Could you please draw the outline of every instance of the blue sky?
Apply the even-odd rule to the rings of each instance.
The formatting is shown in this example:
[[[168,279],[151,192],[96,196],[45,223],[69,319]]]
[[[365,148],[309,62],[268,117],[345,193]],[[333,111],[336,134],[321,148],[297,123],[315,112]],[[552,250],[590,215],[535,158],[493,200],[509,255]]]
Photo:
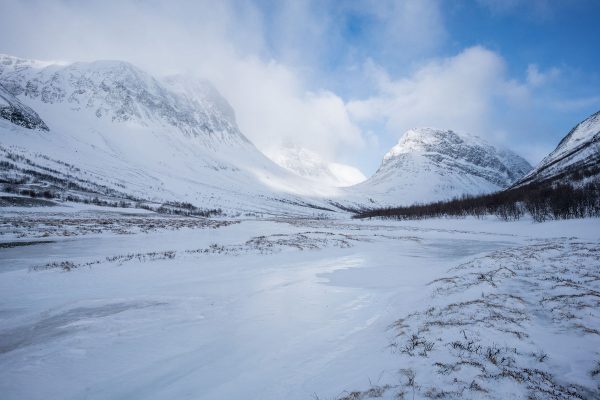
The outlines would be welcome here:
[[[596,0],[392,0],[336,1],[301,0],[145,1],[0,0],[0,52],[36,59],[71,60],[124,59],[158,74],[183,72],[211,80],[234,106],[241,130],[263,150],[276,153],[278,146],[293,144],[309,148],[329,160],[357,166],[368,176],[376,170],[384,153],[395,144],[404,131],[415,126],[434,126],[473,133],[515,150],[533,163],[553,149],[560,139],[579,121],[600,108],[600,2]]]
[[[597,22],[600,15],[600,1],[538,1],[534,0],[478,1],[464,1],[426,2],[428,10],[412,12],[426,31],[403,29],[394,32],[387,27],[395,23],[370,8],[375,2],[329,2],[316,5],[317,20],[325,19],[324,30],[318,33],[318,39],[325,39],[311,55],[318,54],[309,66],[312,82],[326,87],[349,102],[373,95],[373,84],[365,77],[364,62],[371,61],[387,72],[392,79],[400,80],[411,76],[430,61],[454,57],[467,49],[477,46],[497,55],[504,64],[504,80],[521,86],[529,92],[527,104],[512,105],[510,100],[503,97],[493,100],[489,123],[475,133],[517,150],[535,164],[579,121],[600,108],[600,26]],[[381,115],[376,119],[360,124],[363,130],[376,130],[382,152],[392,144],[402,132],[386,124],[387,116]],[[268,26],[273,31],[270,51],[284,60],[287,53],[285,40],[279,41],[277,27]],[[394,9],[412,2],[391,2],[397,4],[381,7],[394,18]],[[430,125],[435,118],[424,115],[415,124]],[[273,14],[273,2],[260,3],[266,14]],[[370,173],[376,160],[370,159],[361,168]],[[291,63],[302,65],[302,60],[290,59]],[[439,127],[461,129],[452,125]],[[392,111],[402,113],[402,108]]]

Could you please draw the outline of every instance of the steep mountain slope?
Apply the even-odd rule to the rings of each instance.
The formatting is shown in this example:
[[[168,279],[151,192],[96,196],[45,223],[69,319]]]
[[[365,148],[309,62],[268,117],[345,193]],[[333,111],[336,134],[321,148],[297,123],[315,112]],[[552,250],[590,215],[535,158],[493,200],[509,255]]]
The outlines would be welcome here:
[[[417,202],[422,203],[451,198],[465,194],[476,194],[490,192],[504,188],[510,185],[532,168],[527,161],[508,150],[495,148],[478,137],[457,133],[453,131],[430,128],[419,128],[407,131],[393,148],[386,154],[380,167],[373,176],[364,182],[351,188],[354,193],[362,193],[376,203],[387,205],[409,205]]]
[[[358,169],[350,166],[338,163],[328,162],[317,154],[305,148],[297,146],[287,146],[271,150],[266,152],[267,156],[281,166],[301,176],[323,184],[339,187],[351,186],[367,179]]]
[[[554,151],[547,156],[528,174],[518,181],[518,185],[548,181],[552,182],[575,183],[584,180],[597,178],[600,174],[600,110],[577,125],[563,138]]]
[[[30,108],[21,103],[17,98],[10,93],[0,84],[0,119],[4,119],[9,121],[14,124],[30,129],[38,129],[47,131],[48,128],[42,119]]]
[[[192,102],[171,91],[161,82],[143,71],[128,63],[119,61],[97,61],[89,63],[75,63],[67,65],[49,65],[18,59],[0,54],[0,78],[4,87],[14,95],[51,105],[64,104],[72,111],[86,110],[93,113],[99,118],[106,118],[116,122],[135,122],[144,126],[156,125],[177,128],[186,135],[211,139],[215,136],[222,141],[231,140],[236,141],[245,140],[238,130],[229,106],[223,104],[217,93],[200,92],[198,101]]]
[[[207,208],[215,207],[242,212],[315,212],[329,205],[322,197],[340,195],[336,190],[301,178],[278,166],[257,150],[239,131],[232,108],[210,85],[202,82],[191,83],[176,77],[160,80],[128,63],[117,61],[103,61],[62,65],[44,63],[0,55],[0,83],[11,96],[35,111],[51,130],[43,135],[0,119],[0,158],[11,165],[20,174],[34,166],[38,177],[51,172],[61,174],[55,181],[77,182],[78,188],[106,187],[106,193],[117,191],[130,197],[158,201],[183,201]],[[21,176],[20,181],[32,178]]]

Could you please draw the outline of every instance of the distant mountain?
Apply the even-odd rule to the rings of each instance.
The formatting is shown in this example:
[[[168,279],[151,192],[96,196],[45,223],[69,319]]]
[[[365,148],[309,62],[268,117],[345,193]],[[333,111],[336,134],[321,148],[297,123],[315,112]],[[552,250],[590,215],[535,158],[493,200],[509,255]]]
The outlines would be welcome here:
[[[428,128],[418,128],[407,131],[393,148],[386,154],[380,167],[373,176],[364,182],[351,188],[354,193],[362,193],[378,204],[397,205],[409,205],[417,202],[422,203],[446,199],[467,194],[472,195],[496,191],[507,187],[531,170],[530,164],[525,160],[511,151],[494,147],[478,137],[447,130]]]
[[[600,110],[577,125],[563,138],[554,151],[547,156],[531,171],[516,183],[519,184],[550,182],[573,183],[584,182],[590,179],[597,179],[600,175]]]
[[[339,187],[344,187],[356,184],[365,180],[366,178],[361,171],[356,168],[343,164],[325,161],[321,156],[305,148],[298,146],[284,146],[266,152],[267,156],[281,166],[301,176],[323,184]]]
[[[157,78],[128,63],[120,61],[99,61],[86,63],[58,64],[34,61],[0,54],[0,84],[3,88],[0,106],[0,160],[11,167],[0,172],[0,181],[25,183],[27,190],[54,191],[63,197],[84,198],[119,196],[158,202],[171,201],[188,202],[200,207],[219,208],[236,212],[297,213],[319,212],[332,206],[323,198],[338,195],[337,189],[302,178],[277,165],[260,152],[238,129],[233,110],[224,98],[207,82],[180,76]],[[43,135],[26,128],[50,129]]]

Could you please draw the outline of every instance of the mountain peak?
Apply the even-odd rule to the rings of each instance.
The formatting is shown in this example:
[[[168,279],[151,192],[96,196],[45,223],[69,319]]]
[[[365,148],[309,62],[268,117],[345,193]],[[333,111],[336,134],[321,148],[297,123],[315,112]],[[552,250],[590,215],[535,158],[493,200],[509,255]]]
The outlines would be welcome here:
[[[35,69],[39,69],[53,65],[65,65],[65,63],[57,61],[44,61],[29,59],[22,58],[15,56],[0,53],[0,75],[6,72],[19,71],[35,68]]]
[[[66,107],[74,111],[81,111],[100,119],[107,119],[115,123],[131,122],[142,126],[155,127],[160,129],[175,128],[187,136],[199,138],[211,146],[218,143],[237,144],[248,144],[247,140],[240,132],[235,122],[235,116],[231,108],[215,89],[205,84],[191,85],[184,91],[174,83],[174,79],[158,79],[126,61],[105,60],[64,64],[48,63],[23,59],[0,54],[0,82],[10,94],[22,100],[44,103],[43,108],[51,108]]]
[[[452,130],[424,127],[409,130],[403,134],[399,141],[385,156],[380,167],[374,175],[358,187],[362,190],[367,189],[367,193],[373,193],[372,197],[380,199],[382,203],[395,204],[410,204],[416,202],[427,202],[445,199],[466,194],[478,194],[502,189],[509,186],[531,169],[529,163],[519,156],[508,150],[495,147],[477,136],[456,132]]]
[[[429,127],[420,127],[408,130],[402,135],[398,142],[384,157],[384,161],[391,159],[401,154],[410,153],[415,153],[438,152],[442,147],[453,146],[457,146],[478,143],[485,144],[479,137],[461,133],[460,134],[452,130]]]

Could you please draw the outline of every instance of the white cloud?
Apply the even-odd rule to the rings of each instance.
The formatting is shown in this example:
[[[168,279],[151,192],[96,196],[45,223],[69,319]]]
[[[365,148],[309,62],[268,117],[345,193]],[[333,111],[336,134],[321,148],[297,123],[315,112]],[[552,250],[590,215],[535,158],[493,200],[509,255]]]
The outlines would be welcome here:
[[[365,8],[365,3],[360,3],[361,7],[376,18],[379,29],[375,39],[384,47],[383,52],[386,58],[396,55],[401,56],[407,54],[411,56],[436,49],[445,39],[447,35],[438,0],[410,0],[400,1],[390,0],[386,1],[378,0],[371,0]]]
[[[0,35],[3,39],[3,51],[19,56],[43,59],[89,60],[104,59],[119,59],[129,61],[156,74],[186,73],[211,80],[236,110],[239,125],[244,134],[261,149],[291,141],[314,150],[329,160],[335,160],[337,153],[359,148],[364,144],[360,129],[350,120],[343,100],[329,90],[311,87],[302,74],[302,69],[272,58],[270,44],[281,39],[280,48],[295,49],[294,43],[302,43],[301,27],[309,27],[311,43],[323,42],[323,31],[317,22],[322,21],[315,12],[311,2],[302,3],[296,2],[283,3],[281,12],[268,16],[253,2],[226,0],[216,2],[208,0],[171,2],[158,0],[146,3],[107,0],[82,2],[33,0],[29,1],[3,0],[3,9],[11,11],[0,15]],[[291,58],[299,59],[311,49],[307,47],[298,48],[301,54]],[[277,32],[267,31],[275,21],[278,25]],[[35,20],[35,29],[22,29]]]
[[[538,66],[535,64],[529,64],[527,70],[527,83],[533,86],[541,86],[546,84],[552,81],[557,78],[560,74],[560,70],[554,66],[548,70],[544,72],[539,70]]]
[[[448,40],[439,0],[378,0],[327,2],[315,0],[273,2],[226,0],[137,1],[95,0],[76,2],[69,0],[0,0],[4,12],[0,14],[1,51],[29,58],[72,60],[119,59],[129,61],[156,74],[186,73],[210,79],[234,107],[241,131],[261,149],[292,143],[315,151],[326,160],[358,165],[366,171],[374,168],[391,142],[407,129],[418,125],[434,125],[467,131],[509,142],[534,131],[547,132],[531,112],[536,102],[545,101],[544,109],[567,110],[595,103],[596,99],[557,101],[549,106],[548,96],[532,96],[534,92],[551,87],[568,74],[553,68],[541,70],[534,63],[528,67],[526,80],[518,81],[510,78],[501,55],[482,47],[471,47],[453,57],[431,60],[431,56]],[[495,10],[512,13],[527,5],[524,0],[482,1]],[[424,60],[430,60],[407,74],[405,70]],[[356,100],[346,102],[344,96],[355,96]],[[540,7],[549,2],[540,0]]]
[[[568,99],[554,96],[553,92],[563,79],[563,72],[554,66],[542,71],[536,64],[530,64],[525,71],[525,80],[516,80],[509,75],[505,60],[497,53],[480,46],[475,46],[462,51],[455,56],[431,61],[421,66],[406,76],[393,77],[385,69],[369,60],[365,65],[364,69],[376,88],[375,93],[369,97],[352,101],[347,104],[351,117],[368,133],[374,124],[388,134],[379,136],[383,146],[390,147],[408,129],[421,126],[431,126],[473,133],[486,138],[492,142],[517,150],[532,163],[539,161],[545,151],[555,145],[555,140],[566,134],[571,123],[562,121],[556,112],[561,113],[577,110],[588,110],[598,104],[598,96]],[[555,137],[548,141],[550,135]]]
[[[509,101],[514,104],[524,105],[529,101],[529,90],[526,86],[508,78],[504,61],[498,54],[479,46],[464,50],[454,57],[433,61],[423,66],[407,77],[394,80],[382,69],[370,63],[367,67],[379,88],[377,95],[364,100],[351,101],[348,105],[351,114],[357,121],[366,122],[379,119],[386,119],[386,129],[397,137],[410,128],[423,125],[457,129],[484,135],[492,128],[493,110],[498,101]]]
[[[233,59],[219,70],[205,71],[210,80],[214,82],[234,107],[238,121],[244,132],[259,148],[266,149],[292,143],[318,152],[328,160],[335,159],[336,153],[346,148],[359,148],[365,144],[360,129],[351,121],[343,100],[338,96],[328,91],[310,92],[305,90],[300,79],[289,67],[274,61],[264,62],[256,58]]]

